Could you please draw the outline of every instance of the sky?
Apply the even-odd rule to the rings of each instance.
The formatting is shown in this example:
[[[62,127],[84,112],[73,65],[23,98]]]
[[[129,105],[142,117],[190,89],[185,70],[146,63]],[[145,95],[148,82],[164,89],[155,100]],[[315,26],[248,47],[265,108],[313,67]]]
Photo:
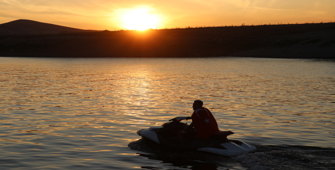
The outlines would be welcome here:
[[[123,14],[128,12],[135,8],[146,7],[146,13],[159,19],[159,23],[154,26],[158,29],[169,28],[202,27],[207,26],[252,25],[275,24],[333,22],[335,21],[335,0],[0,0],[0,23],[4,23],[19,19],[26,19],[83,29],[106,30],[116,30],[127,29],[123,20]],[[139,21],[139,18],[134,19]]]

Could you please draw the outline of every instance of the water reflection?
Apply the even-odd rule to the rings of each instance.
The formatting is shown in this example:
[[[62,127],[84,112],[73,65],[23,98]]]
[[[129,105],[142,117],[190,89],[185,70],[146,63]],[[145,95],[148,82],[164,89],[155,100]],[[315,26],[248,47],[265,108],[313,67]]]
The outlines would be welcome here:
[[[151,165],[153,161],[130,156],[135,152],[127,147],[130,142],[139,139],[135,131],[152,126],[159,126],[173,117],[191,115],[193,99],[202,99],[211,110],[218,121],[220,129],[235,131],[231,138],[258,144],[289,144],[333,147],[330,141],[334,139],[335,115],[334,105],[335,77],[334,63],[279,59],[236,59],[232,58],[194,59],[50,59],[0,58],[0,111],[0,149],[3,155],[13,155],[12,161],[23,167],[48,167],[49,162],[58,169],[67,169],[81,165],[89,169],[98,164],[116,169],[131,169],[135,167]],[[169,167],[174,161],[167,165],[157,161],[157,167]],[[110,160],[116,160],[112,164]]]

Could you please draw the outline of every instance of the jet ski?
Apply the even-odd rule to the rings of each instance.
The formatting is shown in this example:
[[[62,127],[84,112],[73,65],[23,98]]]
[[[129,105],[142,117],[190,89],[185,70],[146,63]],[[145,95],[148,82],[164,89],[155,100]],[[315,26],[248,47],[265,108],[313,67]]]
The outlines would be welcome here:
[[[245,153],[255,151],[256,147],[250,144],[241,141],[235,140],[228,140],[227,137],[231,133],[223,131],[220,131],[217,136],[215,136],[210,139],[206,140],[202,140],[196,139],[194,133],[193,128],[191,132],[185,132],[188,126],[186,123],[180,121],[185,120],[191,119],[191,117],[175,117],[162,125],[157,127],[151,127],[147,129],[138,130],[137,134],[142,137],[142,139],[158,145],[162,148],[167,149],[189,150],[193,150],[206,152],[218,155],[231,157],[239,155]]]

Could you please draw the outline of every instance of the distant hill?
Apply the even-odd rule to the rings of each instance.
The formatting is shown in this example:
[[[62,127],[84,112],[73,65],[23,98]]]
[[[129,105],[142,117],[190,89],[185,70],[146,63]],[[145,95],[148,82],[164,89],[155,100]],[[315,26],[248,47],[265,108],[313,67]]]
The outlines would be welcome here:
[[[140,34],[136,31],[89,31],[26,20],[18,20],[12,22],[0,25],[0,34],[2,30],[4,35],[0,36],[0,56],[37,57],[106,57],[199,57],[241,56],[243,57],[298,58],[335,59],[335,23],[286,24],[280,25],[237,26],[215,27],[183,28],[153,30],[149,30],[144,34]]]
[[[88,30],[85,30],[73,28],[46,23],[39,22],[30,20],[20,19],[18,20],[13,21],[6,23],[0,24],[0,35],[37,35],[54,34],[65,33],[84,32]]]

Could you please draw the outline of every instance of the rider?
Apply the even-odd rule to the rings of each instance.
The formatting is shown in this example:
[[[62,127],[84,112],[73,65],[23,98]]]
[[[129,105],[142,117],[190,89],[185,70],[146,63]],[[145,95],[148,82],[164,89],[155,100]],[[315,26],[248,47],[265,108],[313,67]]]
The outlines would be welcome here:
[[[214,136],[220,137],[221,136],[225,138],[226,138],[227,135],[233,134],[233,132],[229,131],[224,131],[224,132],[219,130],[218,125],[214,117],[210,111],[207,108],[203,107],[203,102],[200,100],[195,100],[193,104],[193,109],[194,111],[191,117],[192,118],[192,122],[189,126],[189,128],[194,128],[196,132],[196,138],[201,140],[205,140],[209,139]]]

